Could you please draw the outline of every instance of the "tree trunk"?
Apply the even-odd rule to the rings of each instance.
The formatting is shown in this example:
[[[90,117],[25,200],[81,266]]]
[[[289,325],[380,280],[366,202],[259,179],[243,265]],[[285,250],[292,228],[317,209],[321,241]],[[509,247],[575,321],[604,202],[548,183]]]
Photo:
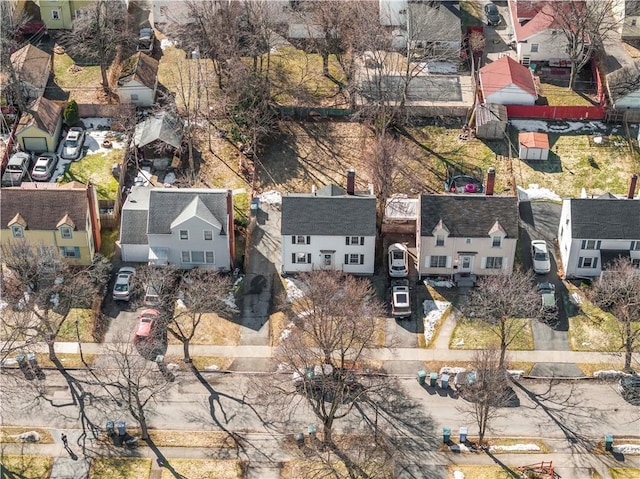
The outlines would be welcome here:
[[[569,90],[573,90],[575,88],[575,84],[577,77],[577,66],[576,64],[573,60],[571,63],[569,86],[568,85]]]
[[[183,341],[183,346],[184,362],[187,363],[191,363],[191,361],[189,349],[190,340],[186,338]]]
[[[141,439],[146,441],[149,437],[148,428],[145,415],[144,410],[137,397],[136,398],[136,404],[138,412],[138,420],[141,430]]]
[[[624,329],[625,333],[625,339],[624,343],[625,347],[625,358],[624,371],[632,373],[633,371],[631,366],[633,349],[633,334],[631,324],[631,320],[626,317]]]
[[[323,75],[327,77],[329,76],[329,57],[328,53],[324,52],[323,52],[322,56],[323,68]]]
[[[324,419],[323,424],[323,429],[324,437],[323,441],[325,445],[329,445],[333,444],[332,435],[332,431],[333,419],[332,417],[328,417]]]
[[[52,338],[48,337],[46,342],[48,349],[49,359],[53,362],[57,361],[57,358],[54,347],[55,345],[55,338]]]

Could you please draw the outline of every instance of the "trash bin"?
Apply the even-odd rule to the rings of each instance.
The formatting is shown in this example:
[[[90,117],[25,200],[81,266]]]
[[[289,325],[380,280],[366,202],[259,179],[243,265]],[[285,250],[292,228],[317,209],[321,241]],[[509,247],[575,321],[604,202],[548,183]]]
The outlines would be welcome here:
[[[430,373],[430,383],[429,383],[431,387],[435,387],[437,386],[437,382],[438,374],[434,372]]]
[[[468,428],[466,427],[460,427],[459,431],[460,443],[462,444],[466,443],[467,439]]]
[[[442,389],[448,389],[449,385],[449,380],[450,376],[447,374],[443,374],[441,377],[441,385]]]
[[[126,434],[125,421],[118,421],[116,425],[118,431],[118,435],[123,436],[127,435]]]
[[[254,197],[251,202],[250,209],[251,216],[256,216],[259,209],[259,206],[260,200],[258,197]]]
[[[106,430],[109,436],[113,436],[115,433],[114,429],[114,425],[113,421],[107,421],[106,424]]]
[[[613,435],[609,434],[606,434],[604,438],[605,446],[605,450],[607,451],[611,451],[612,449],[613,439]]]
[[[29,352],[27,356],[28,361],[32,368],[34,368],[38,367],[38,366],[35,353],[31,352]]]
[[[420,385],[424,385],[426,380],[426,376],[427,374],[425,370],[419,370],[417,373],[417,381],[418,381]]]
[[[308,428],[308,433],[310,436],[314,436],[316,434],[317,430],[316,426],[314,425],[309,425]]]
[[[301,447],[304,445],[304,433],[296,433],[294,437],[298,446]]]
[[[451,433],[451,429],[449,428],[443,428],[443,443],[449,443],[450,441]]]

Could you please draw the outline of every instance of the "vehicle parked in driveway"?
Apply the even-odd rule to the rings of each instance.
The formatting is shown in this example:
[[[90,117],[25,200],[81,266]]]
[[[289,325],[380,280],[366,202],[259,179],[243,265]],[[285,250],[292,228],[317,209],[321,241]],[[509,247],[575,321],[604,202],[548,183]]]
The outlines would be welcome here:
[[[113,300],[129,301],[131,297],[131,286],[132,278],[135,274],[135,269],[131,267],[121,267],[117,274],[115,283],[113,289],[112,296]]]
[[[58,159],[56,153],[42,153],[37,159],[34,167],[31,173],[32,180],[37,181],[46,181],[50,180],[55,170],[57,163]]]
[[[390,245],[388,249],[389,275],[395,278],[400,278],[408,276],[409,271],[408,264],[408,250],[403,244],[395,243]]]
[[[134,342],[145,340],[151,338],[159,315],[158,311],[154,309],[145,309],[139,314],[134,332]]]
[[[72,127],[67,134],[63,144],[61,155],[61,158],[71,160],[76,160],[80,158],[85,138],[85,131],[79,127]]]
[[[551,266],[550,259],[546,243],[544,240],[532,240],[531,243],[531,253],[533,264],[533,268],[535,273],[540,274],[545,274],[551,271]]]
[[[409,284],[409,279],[394,279],[391,283],[391,292],[392,316],[398,318],[411,318],[411,300]]]
[[[542,282],[544,283],[539,283],[537,287],[538,291],[541,296],[541,311],[545,319],[549,316],[553,316],[557,311],[557,307],[555,293],[555,285],[549,282]]]
[[[149,54],[151,54],[153,50],[155,34],[152,28],[142,28],[139,32],[138,44],[137,45],[137,50]]]
[[[3,187],[20,186],[23,180],[29,173],[32,158],[29,153],[19,152],[11,156],[8,162],[4,173],[1,179],[1,186]]]
[[[490,2],[484,6],[484,10],[488,25],[492,26],[496,26],[500,24],[500,14],[496,5]]]

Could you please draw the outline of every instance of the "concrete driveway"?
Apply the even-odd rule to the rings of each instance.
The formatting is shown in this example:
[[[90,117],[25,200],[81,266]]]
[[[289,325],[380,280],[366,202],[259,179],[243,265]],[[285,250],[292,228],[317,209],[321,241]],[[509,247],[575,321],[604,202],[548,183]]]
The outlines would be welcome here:
[[[549,282],[555,285],[558,308],[558,316],[556,321],[546,324],[536,320],[532,321],[535,350],[569,350],[568,329],[569,329],[568,314],[564,299],[568,298],[568,292],[558,274],[554,243],[557,236],[561,210],[561,205],[550,202],[540,202],[522,201],[519,206],[521,221],[521,227],[520,247],[525,268],[532,269],[532,261],[530,249],[531,240],[546,240],[551,259],[551,271],[545,275],[540,274],[536,275],[536,282]]]

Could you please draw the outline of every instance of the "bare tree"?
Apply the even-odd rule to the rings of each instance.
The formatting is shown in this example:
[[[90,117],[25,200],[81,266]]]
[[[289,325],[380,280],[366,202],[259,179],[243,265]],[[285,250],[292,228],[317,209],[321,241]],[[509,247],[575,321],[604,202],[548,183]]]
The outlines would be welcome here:
[[[167,330],[183,344],[184,363],[190,363],[191,359],[189,351],[189,346],[205,314],[210,313],[223,313],[229,309],[225,301],[231,289],[230,278],[217,272],[195,269],[185,273],[181,279],[179,296],[181,297],[182,305],[177,307],[172,319],[167,323]]]
[[[478,282],[477,287],[471,290],[462,307],[467,319],[473,321],[478,320],[486,322],[498,340],[500,351],[499,367],[504,369],[506,351],[526,325],[521,318],[537,318],[540,313],[540,297],[533,287],[534,282],[531,274],[519,268],[515,268],[511,274],[501,272],[500,274],[482,277]]]
[[[614,315],[618,319],[620,347],[625,352],[625,362],[624,367],[626,371],[633,372],[632,363],[633,353],[637,351],[640,344],[640,270],[633,266],[629,258],[618,258],[610,266],[594,283],[590,291],[590,295],[598,306]]]
[[[466,379],[459,389],[462,396],[469,403],[461,408],[474,419],[478,427],[479,445],[483,445],[485,435],[492,419],[499,415],[503,407],[507,406],[509,402],[516,394],[510,386],[511,381],[507,372],[501,365],[502,356],[499,350],[486,349],[475,352],[473,363],[474,370],[464,374]]]
[[[610,34],[616,34],[619,23],[612,13],[618,0],[587,0],[585,1],[567,1],[545,2],[541,8],[540,13],[553,20],[551,28],[559,33],[561,38],[566,42],[566,51],[571,63],[571,69],[569,83],[569,88],[573,89],[580,71],[591,59],[595,52],[603,53],[603,46],[605,37]]]
[[[20,79],[15,69],[11,60],[11,54],[19,48],[20,44],[18,34],[20,30],[30,19],[24,10],[19,15],[14,15],[10,2],[0,2],[0,65],[4,71],[7,71],[9,75],[8,81],[4,86],[8,86],[13,98],[21,111],[26,111],[26,102],[24,93]]]

